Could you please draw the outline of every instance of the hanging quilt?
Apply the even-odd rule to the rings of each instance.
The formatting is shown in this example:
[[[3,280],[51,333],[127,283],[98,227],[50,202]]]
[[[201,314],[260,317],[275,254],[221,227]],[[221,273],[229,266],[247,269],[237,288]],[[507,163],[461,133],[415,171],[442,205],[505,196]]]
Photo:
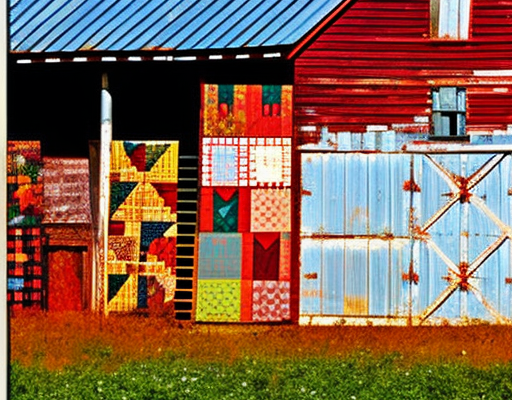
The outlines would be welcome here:
[[[110,210],[107,271],[108,277],[107,295],[108,311],[128,312],[138,310],[163,310],[173,301],[176,281],[177,193],[178,165],[178,142],[150,141],[113,141],[111,150],[110,193]]]
[[[262,322],[290,320],[291,277],[290,242],[292,212],[291,175],[292,162],[291,87],[270,85],[203,85],[203,121],[201,137],[199,219],[196,321]]]
[[[36,141],[8,141],[7,146],[7,277],[8,291],[7,295],[9,307],[13,309],[31,307],[42,309],[46,307],[46,299],[44,295],[46,292],[47,274],[42,255],[43,238],[41,228],[41,223],[43,215],[43,191],[42,164],[40,143]]]

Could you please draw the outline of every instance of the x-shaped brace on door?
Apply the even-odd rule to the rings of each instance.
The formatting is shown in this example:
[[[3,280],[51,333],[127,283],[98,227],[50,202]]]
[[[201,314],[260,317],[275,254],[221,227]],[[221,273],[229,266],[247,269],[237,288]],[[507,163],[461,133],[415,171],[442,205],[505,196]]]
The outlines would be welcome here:
[[[421,324],[443,305],[456,290],[471,291],[482,304],[499,323],[507,321],[485,298],[478,288],[471,284],[469,280],[489,257],[508,239],[512,239],[512,229],[501,221],[487,206],[482,198],[470,191],[479,183],[496,167],[503,161],[507,154],[498,154],[491,158],[468,178],[454,174],[436,161],[430,155],[424,155],[434,167],[434,169],[448,185],[451,191],[449,201],[445,204],[424,223],[420,231],[425,232],[458,202],[465,204],[471,204],[479,208],[501,231],[501,235],[471,262],[463,260],[457,265],[431,240],[429,235],[424,235],[421,239],[441,258],[448,268],[448,276],[444,278],[449,282],[449,286],[444,289],[441,293],[423,312],[419,318]]]

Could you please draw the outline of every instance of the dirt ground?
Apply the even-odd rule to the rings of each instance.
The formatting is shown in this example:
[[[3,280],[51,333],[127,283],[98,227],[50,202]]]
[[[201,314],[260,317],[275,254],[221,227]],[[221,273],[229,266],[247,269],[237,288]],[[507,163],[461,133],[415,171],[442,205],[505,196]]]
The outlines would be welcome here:
[[[183,324],[161,317],[125,316],[110,316],[106,318],[84,313],[33,313],[27,312],[11,316],[9,336],[11,361],[17,361],[25,365],[41,365],[51,369],[84,363],[108,364],[112,368],[128,361],[158,357],[187,358],[207,362],[232,362],[242,358],[253,357],[267,359],[323,357],[342,357],[363,352],[377,356],[393,353],[405,363],[446,362],[463,361],[483,367],[492,363],[507,363],[512,361],[512,325],[434,326],[414,327],[340,326],[328,327],[283,325]]]

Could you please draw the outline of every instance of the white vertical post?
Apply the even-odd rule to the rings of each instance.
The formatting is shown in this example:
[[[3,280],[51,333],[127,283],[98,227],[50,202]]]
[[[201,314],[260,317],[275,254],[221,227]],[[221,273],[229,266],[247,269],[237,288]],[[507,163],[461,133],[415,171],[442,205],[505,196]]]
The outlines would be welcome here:
[[[112,99],[108,89],[108,83],[107,76],[105,73],[102,78],[101,107],[101,133],[100,156],[100,181],[99,200],[99,238],[100,261],[98,267],[97,286],[98,284],[97,292],[99,303],[99,310],[108,315],[108,309],[107,305],[108,297],[108,273],[107,269],[109,212],[110,202],[110,159],[112,136]]]
[[[0,180],[1,184],[0,197],[0,224],[1,228],[0,239],[0,258],[1,262],[0,283],[0,291],[3,299],[0,312],[2,320],[0,335],[0,347],[5,351],[1,351],[0,370],[0,392],[4,393],[0,398],[9,398],[8,387],[8,341],[8,328],[7,289],[7,191],[7,93],[7,54],[8,50],[7,19],[6,7],[4,5],[0,12],[0,139]]]

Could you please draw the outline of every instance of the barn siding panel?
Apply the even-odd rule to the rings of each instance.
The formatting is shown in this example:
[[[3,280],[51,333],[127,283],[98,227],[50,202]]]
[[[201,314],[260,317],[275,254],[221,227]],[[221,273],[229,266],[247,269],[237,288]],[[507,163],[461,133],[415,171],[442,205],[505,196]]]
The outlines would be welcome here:
[[[502,76],[483,76],[478,71],[508,71],[512,69],[510,53],[512,49],[512,2],[505,1],[474,0],[469,41],[430,40],[429,0],[390,2],[379,0],[361,0],[356,2],[331,26],[322,33],[296,60],[295,93],[296,102],[295,113],[298,125],[328,126],[331,131],[365,132],[368,125],[414,124],[414,117],[430,117],[430,88],[437,85],[467,87],[468,106],[467,121],[467,132],[502,130],[512,123],[512,78],[504,72]]]

